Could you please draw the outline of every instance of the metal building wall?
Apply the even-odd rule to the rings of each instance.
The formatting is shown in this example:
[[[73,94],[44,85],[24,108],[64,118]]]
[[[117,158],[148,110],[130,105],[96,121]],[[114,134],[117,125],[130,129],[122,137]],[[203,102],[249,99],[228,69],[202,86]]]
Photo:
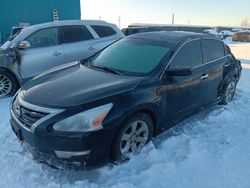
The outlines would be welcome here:
[[[58,11],[59,16],[59,20],[79,19],[81,18],[80,5],[80,0],[0,0],[0,34],[1,32],[0,43],[6,40],[9,35],[12,26],[19,26],[19,23],[30,23],[31,25],[46,22],[53,21],[52,11],[55,9]]]

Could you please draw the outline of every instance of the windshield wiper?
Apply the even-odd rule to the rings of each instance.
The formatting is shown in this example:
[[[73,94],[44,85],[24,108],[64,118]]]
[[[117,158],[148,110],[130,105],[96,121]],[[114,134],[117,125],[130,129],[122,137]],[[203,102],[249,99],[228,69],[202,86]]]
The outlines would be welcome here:
[[[91,67],[99,69],[104,70],[108,72],[110,72],[114,74],[121,75],[122,73],[113,69],[108,67],[100,66],[92,65],[88,63],[87,65]]]

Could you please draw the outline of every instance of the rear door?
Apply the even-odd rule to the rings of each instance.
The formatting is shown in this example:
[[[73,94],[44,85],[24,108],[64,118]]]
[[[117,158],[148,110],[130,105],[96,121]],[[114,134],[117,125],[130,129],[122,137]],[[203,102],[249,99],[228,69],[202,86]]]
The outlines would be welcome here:
[[[207,78],[206,78],[202,81],[205,82],[207,86],[206,98],[204,101],[204,105],[207,105],[212,103],[216,101],[220,96],[220,91],[219,91],[223,78],[223,73],[224,67],[228,66],[228,60],[226,56],[225,55],[225,51],[223,42],[218,40],[212,39],[203,39],[202,42],[203,49],[204,55],[204,64],[207,68]]]
[[[198,40],[194,40],[187,43],[178,51],[172,60],[168,69],[175,68],[188,67],[192,69],[193,73],[188,76],[167,76],[165,84],[165,94],[167,102],[167,120],[175,123],[181,120],[182,118],[191,114],[195,111],[200,108],[205,97],[206,89],[207,91],[206,85],[202,82],[201,78],[206,74],[206,67],[202,66],[202,61],[203,61],[202,57],[201,44],[199,38]]]
[[[59,41],[58,36],[58,29],[55,27],[51,28],[48,28],[37,31],[29,36],[29,37],[25,39],[25,40],[29,42],[31,46],[29,48],[23,49],[19,49],[18,54],[19,52],[20,58],[20,72],[23,78],[26,79],[30,78],[37,75],[42,72],[65,63],[64,57],[64,53],[63,48]]]
[[[94,45],[96,41],[94,37],[85,25],[74,25],[72,26],[64,26],[60,27],[60,32],[62,39],[63,43],[63,47],[65,54],[65,60],[66,62],[70,62],[79,60],[84,59],[91,56],[92,55],[98,51],[92,46]]]

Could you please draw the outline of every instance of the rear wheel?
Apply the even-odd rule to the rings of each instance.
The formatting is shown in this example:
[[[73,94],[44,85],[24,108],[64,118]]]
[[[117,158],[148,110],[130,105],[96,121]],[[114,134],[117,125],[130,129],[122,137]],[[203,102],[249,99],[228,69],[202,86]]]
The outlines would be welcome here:
[[[221,104],[224,104],[225,105],[231,102],[234,96],[236,88],[236,83],[237,83],[235,78],[234,77],[232,78],[226,82],[223,88],[223,94]]]
[[[122,128],[117,135],[113,144],[112,153],[112,158],[116,163],[125,161],[129,159],[134,155],[138,154],[141,150],[152,138],[153,128],[153,124],[152,120],[148,114],[146,113],[140,113],[135,115],[128,119],[124,125],[123,124]]]
[[[10,96],[14,95],[18,88],[18,84],[15,77],[9,72],[6,70],[0,69],[0,98],[7,97],[5,96]]]

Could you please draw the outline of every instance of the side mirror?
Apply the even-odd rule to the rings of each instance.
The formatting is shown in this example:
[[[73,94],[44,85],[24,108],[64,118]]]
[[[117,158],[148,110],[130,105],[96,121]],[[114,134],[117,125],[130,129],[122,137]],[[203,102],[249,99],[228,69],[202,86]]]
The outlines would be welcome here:
[[[26,41],[23,41],[18,45],[19,49],[23,49],[30,48],[31,45],[30,42]]]
[[[175,68],[171,68],[167,70],[167,75],[172,76],[188,76],[192,74],[192,69],[187,67],[177,67]]]

